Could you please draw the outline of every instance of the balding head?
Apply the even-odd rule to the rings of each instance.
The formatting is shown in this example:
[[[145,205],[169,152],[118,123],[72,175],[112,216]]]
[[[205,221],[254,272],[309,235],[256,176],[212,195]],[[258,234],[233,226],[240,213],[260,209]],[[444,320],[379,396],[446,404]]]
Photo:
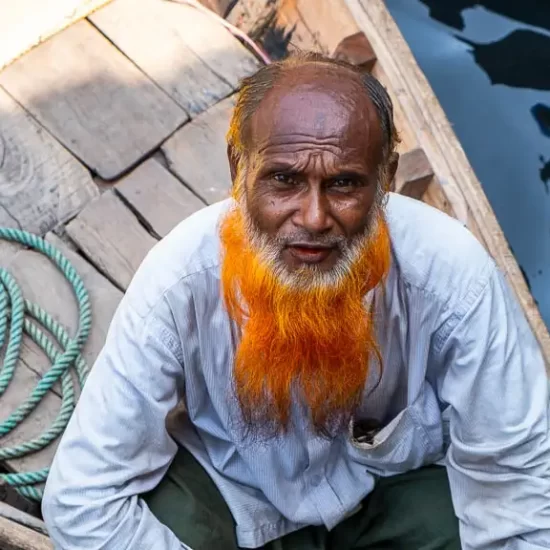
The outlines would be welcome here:
[[[358,68],[343,61],[333,59],[314,53],[307,52],[298,54],[281,61],[265,66],[252,76],[243,80],[231,122],[228,138],[228,149],[237,161],[241,160],[253,145],[253,118],[261,104],[275,98],[277,93],[285,93],[293,89],[319,89],[342,95],[342,99],[348,102],[351,108],[356,112],[360,111],[361,101],[367,101],[374,109],[381,129],[382,143],[382,157],[387,163],[399,140],[393,121],[393,106],[390,98],[383,86],[374,77]]]

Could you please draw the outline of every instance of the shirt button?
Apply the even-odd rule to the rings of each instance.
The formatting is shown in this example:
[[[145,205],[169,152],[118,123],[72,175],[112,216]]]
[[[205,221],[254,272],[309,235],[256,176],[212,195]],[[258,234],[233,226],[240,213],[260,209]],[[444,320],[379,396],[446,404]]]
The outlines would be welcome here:
[[[313,475],[311,479],[311,485],[315,487],[321,484],[322,480],[322,476],[320,475]]]

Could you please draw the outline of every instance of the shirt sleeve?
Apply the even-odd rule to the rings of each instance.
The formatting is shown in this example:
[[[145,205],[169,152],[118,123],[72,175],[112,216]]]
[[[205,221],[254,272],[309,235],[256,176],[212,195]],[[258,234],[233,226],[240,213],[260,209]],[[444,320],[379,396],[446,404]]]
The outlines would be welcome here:
[[[165,422],[167,414],[178,402],[183,392],[184,377],[182,361],[175,340],[171,336],[173,323],[168,304],[161,304],[144,318],[134,311],[125,295],[110,325],[105,345],[92,369],[77,405],[58,447],[46,485],[42,505],[43,516],[55,548],[65,550],[180,550],[185,547],[171,531],[157,520],[139,495],[154,488],[166,472],[178,448],[167,432]]]
[[[448,406],[446,411],[449,415],[450,444],[446,461],[455,510],[459,520],[463,550],[521,550],[550,549],[550,455],[548,385],[544,362],[540,349],[520,308],[501,273],[493,266],[481,290],[465,299],[466,310],[449,331],[440,350],[440,374],[438,385],[440,399]]]

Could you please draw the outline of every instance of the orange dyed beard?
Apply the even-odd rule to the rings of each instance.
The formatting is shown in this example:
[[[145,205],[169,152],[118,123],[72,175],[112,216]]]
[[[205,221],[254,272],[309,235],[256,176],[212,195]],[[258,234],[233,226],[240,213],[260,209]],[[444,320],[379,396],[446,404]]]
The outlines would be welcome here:
[[[372,355],[381,361],[374,335],[373,311],[365,306],[365,294],[382,281],[390,266],[390,242],[386,223],[382,216],[377,214],[370,231],[351,245],[351,251],[335,270],[336,276],[322,275],[306,266],[297,273],[284,273],[271,252],[259,249],[266,241],[249,222],[244,206],[238,205],[227,214],[221,225],[220,232],[223,254],[221,275],[223,296],[230,316],[241,329],[242,336],[236,352],[234,367],[235,389],[245,424],[256,432],[272,434],[287,430],[290,423],[293,398],[303,402],[309,411],[313,430],[320,435],[333,436],[345,428],[361,399]],[[310,285],[306,285],[309,270]]]

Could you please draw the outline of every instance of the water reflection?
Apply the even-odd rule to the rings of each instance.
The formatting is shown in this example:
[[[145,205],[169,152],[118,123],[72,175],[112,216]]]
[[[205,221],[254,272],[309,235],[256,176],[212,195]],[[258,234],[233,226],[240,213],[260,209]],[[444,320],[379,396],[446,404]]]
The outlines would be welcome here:
[[[550,138],[550,106],[541,103],[537,103],[531,108],[531,112],[535,120],[538,124],[540,130],[543,135]]]
[[[463,146],[503,229],[546,322],[550,327],[550,6],[550,2],[538,0],[387,0],[387,6],[397,22],[434,90]]]
[[[484,0],[480,1],[474,0],[419,0],[430,9],[429,13],[430,17],[459,30],[464,30],[465,26],[465,21],[462,12],[468,8],[481,7],[504,16],[529,25],[542,27],[550,30],[550,11],[543,0]]]
[[[487,43],[477,43],[464,37],[456,37],[473,47],[472,51],[475,61],[486,73],[490,79],[492,84],[502,84],[513,87],[543,90],[550,90],[550,36],[530,30],[515,30],[506,36],[496,41]]]

